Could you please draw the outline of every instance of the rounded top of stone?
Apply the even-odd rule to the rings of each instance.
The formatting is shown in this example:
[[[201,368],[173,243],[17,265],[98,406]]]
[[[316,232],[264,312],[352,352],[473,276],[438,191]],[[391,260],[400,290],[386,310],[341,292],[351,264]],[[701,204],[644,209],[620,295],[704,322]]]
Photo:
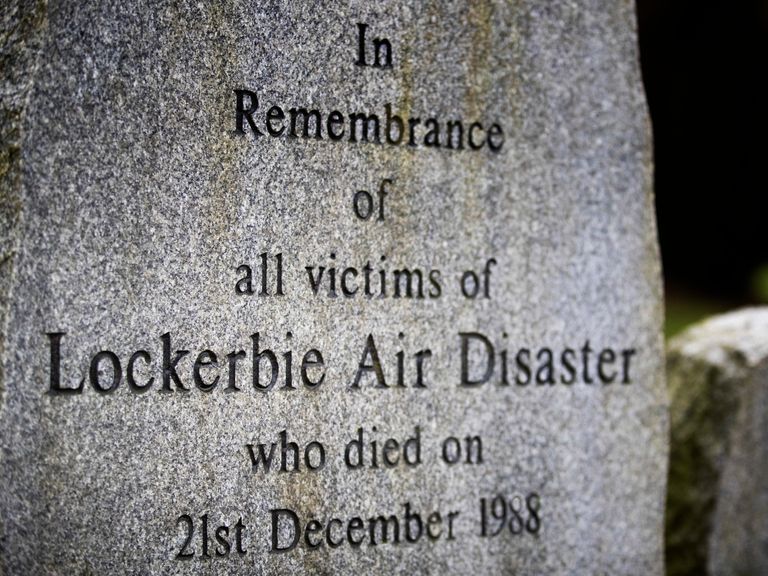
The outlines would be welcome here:
[[[695,357],[716,365],[725,363],[736,353],[743,358],[747,366],[755,366],[768,356],[768,307],[751,307],[712,317],[691,327],[671,340],[668,347],[669,356]]]

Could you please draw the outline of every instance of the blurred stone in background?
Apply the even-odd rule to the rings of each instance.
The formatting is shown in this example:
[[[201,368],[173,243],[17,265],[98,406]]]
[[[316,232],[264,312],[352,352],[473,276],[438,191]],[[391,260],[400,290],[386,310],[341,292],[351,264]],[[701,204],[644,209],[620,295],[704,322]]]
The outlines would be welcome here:
[[[699,575],[749,575],[768,574],[768,426],[768,307],[747,309],[712,318],[687,330],[670,342],[667,365],[671,402],[671,454],[666,527],[666,556],[668,576]]]

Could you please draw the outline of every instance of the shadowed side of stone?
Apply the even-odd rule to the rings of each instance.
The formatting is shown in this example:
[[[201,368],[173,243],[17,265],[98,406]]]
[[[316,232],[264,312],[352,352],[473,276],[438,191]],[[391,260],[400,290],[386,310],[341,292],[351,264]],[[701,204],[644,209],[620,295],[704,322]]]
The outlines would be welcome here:
[[[668,575],[673,576],[700,574],[763,574],[768,568],[768,511],[766,504],[768,489],[762,480],[768,467],[766,404],[768,400],[768,309],[749,309],[713,318],[692,328],[671,342],[667,365],[671,399],[671,454],[666,526],[666,550]]]
[[[18,240],[18,232],[22,209],[21,188],[21,162],[20,145],[22,138],[22,126],[37,63],[39,40],[45,21],[45,2],[39,1],[9,0],[0,11],[0,409],[4,400],[6,368],[5,364],[8,317],[13,279],[14,261]],[[0,518],[0,575],[5,573],[5,553],[6,527]]]
[[[45,2],[37,1],[11,0],[2,10],[0,32],[0,360],[4,357],[6,321],[19,219],[21,214],[21,161],[20,148],[22,125],[34,76],[40,32],[45,22]],[[3,392],[3,362],[0,361],[0,400]]]

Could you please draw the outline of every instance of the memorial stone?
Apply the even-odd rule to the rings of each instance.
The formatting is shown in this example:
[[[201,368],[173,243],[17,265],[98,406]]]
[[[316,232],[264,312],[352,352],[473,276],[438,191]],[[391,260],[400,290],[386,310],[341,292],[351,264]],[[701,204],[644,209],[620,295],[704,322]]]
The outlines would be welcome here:
[[[0,574],[252,574],[256,573],[662,575],[667,442],[660,271],[654,219],[649,125],[639,71],[633,3],[594,0],[491,2],[155,2],[118,0],[15,4],[3,8],[2,353],[0,380]]]

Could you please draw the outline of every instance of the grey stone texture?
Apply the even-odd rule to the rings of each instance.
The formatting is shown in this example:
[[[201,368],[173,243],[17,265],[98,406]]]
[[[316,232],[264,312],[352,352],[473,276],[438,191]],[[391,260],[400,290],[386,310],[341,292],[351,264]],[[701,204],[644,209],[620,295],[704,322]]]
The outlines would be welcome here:
[[[658,575],[663,571],[663,513],[668,445],[660,272],[653,207],[649,126],[639,71],[633,2],[607,0],[483,2],[150,2],[107,0],[3,7],[3,159],[2,199],[12,207],[3,218],[2,380],[0,386],[0,574],[244,574],[267,573]],[[362,142],[331,141],[325,123],[332,111],[385,114],[385,104],[403,118],[420,118],[417,146]],[[505,137],[500,151],[425,147],[426,118],[499,124]],[[278,442],[282,431],[301,447],[318,441],[326,448],[326,465],[317,471],[279,472],[254,468],[248,446]],[[312,532],[288,552],[271,552],[271,517],[280,508],[331,525],[331,532]],[[368,24],[368,51],[375,37],[391,40],[393,67],[356,66],[358,23]],[[315,295],[309,278],[331,268],[356,267],[356,295],[329,297],[326,283]],[[268,392],[253,387],[253,335],[259,333],[259,350],[274,349],[281,376]],[[357,190],[377,192],[388,177],[384,221],[357,219],[351,207]],[[482,438],[482,462],[448,464],[441,454],[445,439],[477,437]],[[322,139],[287,136],[290,107],[322,111]],[[265,135],[236,131],[236,89],[258,93],[257,126]],[[270,296],[236,294],[239,265],[250,264],[259,291],[261,253],[268,253]],[[387,438],[416,438],[418,430],[421,462],[383,465]],[[463,362],[469,379],[480,380],[488,364],[484,341],[474,336],[463,359],[461,333],[483,333],[496,349],[493,374],[485,385],[461,386]],[[377,441],[378,467],[350,468],[343,453],[363,427],[368,460]],[[395,270],[423,270],[424,297],[394,297]],[[358,390],[352,385],[371,334],[389,387],[364,371]],[[371,543],[368,519],[396,514],[399,541]],[[491,281],[475,299],[463,296],[459,281],[467,270]],[[375,288],[380,268],[388,282],[387,297],[362,295],[366,262]],[[324,367],[306,368],[315,387],[301,383],[302,356],[312,348],[322,351]],[[265,113],[276,104],[285,113],[282,136],[268,136]],[[293,532],[286,512],[278,529],[278,547],[289,545]],[[282,254],[284,296],[276,296],[276,254]],[[416,386],[415,352],[424,349],[423,386]],[[286,351],[293,350],[292,389],[284,385]],[[170,367],[177,350],[190,350],[177,364],[181,392]],[[97,392],[116,381],[112,363],[119,361],[120,384],[113,392]],[[193,383],[196,357],[203,387],[220,377],[210,392]],[[502,350],[508,350],[508,384],[501,384]],[[404,387],[397,384],[398,353],[405,361]],[[67,388],[83,387],[79,393],[55,393],[52,382]],[[269,381],[269,359],[261,362],[261,383]],[[487,536],[482,535],[482,498],[486,503]],[[195,530],[186,546],[186,514]],[[209,528],[203,548],[203,514]]]
[[[668,574],[672,576],[700,574],[724,576],[768,573],[768,485],[765,481],[768,470],[768,308],[752,308],[714,317],[689,329],[671,341],[668,356],[668,378],[671,400],[671,444],[666,543]]]

